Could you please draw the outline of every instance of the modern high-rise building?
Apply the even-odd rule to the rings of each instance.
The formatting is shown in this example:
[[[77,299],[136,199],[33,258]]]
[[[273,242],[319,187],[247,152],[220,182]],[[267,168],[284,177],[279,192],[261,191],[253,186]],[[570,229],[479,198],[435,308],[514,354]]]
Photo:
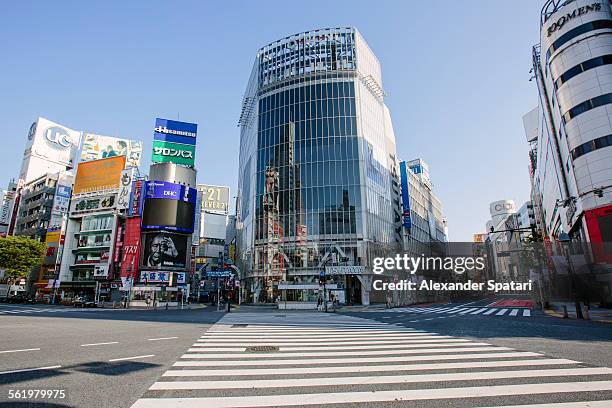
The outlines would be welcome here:
[[[319,283],[320,273],[326,270],[327,288],[340,302],[369,304],[372,275],[369,266],[373,257],[394,253],[399,249],[401,240],[396,188],[398,176],[395,140],[389,109],[385,106],[380,63],[359,32],[354,27],[315,30],[292,35],[266,45],[258,51],[245,94],[239,122],[241,129],[237,219],[238,247],[237,262],[242,272],[242,299],[248,302],[270,302],[280,299],[290,302],[316,301],[321,293]]]
[[[530,158],[530,173],[532,181],[532,201],[537,222],[547,240],[557,238],[564,232],[574,241],[595,243],[612,241],[612,13],[610,3],[606,1],[580,0],[571,1],[547,0],[542,9],[540,23],[541,43],[533,48],[533,70],[539,93],[539,106],[524,117],[525,130],[531,147]]]

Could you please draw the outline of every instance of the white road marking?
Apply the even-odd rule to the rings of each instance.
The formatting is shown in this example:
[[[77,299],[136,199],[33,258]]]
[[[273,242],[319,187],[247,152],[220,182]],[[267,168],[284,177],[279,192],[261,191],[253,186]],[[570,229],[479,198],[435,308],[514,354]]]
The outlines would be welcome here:
[[[525,317],[529,317],[531,316],[531,312],[530,309],[525,309],[523,312],[523,316]]]
[[[491,397],[513,395],[550,394],[581,392],[606,391],[612,390],[612,381],[590,381],[583,382],[544,383],[532,384],[506,385],[475,387],[445,388],[364,392],[314,393],[310,394],[274,395],[256,396],[185,398],[166,398],[154,399],[144,398],[137,401],[131,408],[165,408],[169,406],[179,406],[183,408],[199,408],[203,407],[212,408],[278,406],[305,405],[318,405],[392,401],[409,401],[485,397]]]
[[[608,408],[612,407],[612,400],[599,400],[597,401],[569,402],[567,403],[554,403],[550,404],[546,403],[542,404],[516,405],[511,405],[491,407],[482,407],[485,408]]]
[[[493,313],[498,309],[496,308],[491,308],[491,309],[487,311],[484,313],[482,314],[485,315],[489,315]]]
[[[512,309],[512,310],[509,315],[510,316],[517,316],[517,315],[519,311],[519,309]]]
[[[470,313],[471,314],[475,315],[478,314],[479,314],[484,311],[488,309],[486,308],[480,308],[482,309],[477,309],[477,310]]]
[[[504,315],[508,310],[509,309],[501,309],[500,311],[496,313],[496,316]]]
[[[204,361],[197,360],[189,361],[178,361],[172,365],[185,367],[192,366],[205,366],[209,367],[218,366],[234,366],[255,365],[264,366],[273,365],[277,366],[284,365],[304,365],[321,364],[356,363],[398,362],[419,361],[446,360],[471,359],[501,358],[516,357],[537,357],[542,355],[538,353],[528,352],[505,352],[503,353],[486,353],[437,355],[415,356],[397,356],[362,358],[348,358],[310,359],[298,360],[292,359],[260,360],[238,360]]]
[[[386,355],[390,354],[389,350],[351,351],[337,352],[339,351],[303,353],[298,352],[292,353],[263,353],[233,354],[201,354],[201,350],[197,349],[188,349],[190,353],[182,355],[181,358],[198,359],[205,359],[234,358],[247,359],[289,357],[304,357],[363,356]],[[422,349],[417,349],[397,350],[392,352],[393,355],[432,353],[496,351],[507,351],[512,349],[504,347],[489,346],[473,347],[455,347],[458,345],[452,345],[454,347]]]
[[[82,344],[81,347],[86,347],[95,346],[104,345],[117,344],[120,342],[115,341],[113,342],[106,342],[98,343]]]
[[[262,368],[248,369],[250,368],[203,370],[199,369],[179,370],[168,370],[163,376],[183,377],[196,376],[224,377],[228,376],[249,375],[259,376],[272,375],[291,375],[295,374],[299,375],[344,373],[365,372],[363,373],[376,372],[418,371],[473,368],[521,367],[526,366],[559,365],[568,365],[579,364],[579,362],[566,359],[530,359],[528,360],[508,360],[450,363],[401,364],[362,366],[348,365],[350,366],[335,366],[331,367],[325,366],[314,367],[272,368]]]
[[[38,351],[42,349],[38,348],[31,348],[29,349],[22,349],[10,350],[0,351],[0,353],[13,353],[17,352],[34,351]]]
[[[61,365],[58,365],[54,366],[50,366],[34,368],[26,369],[21,369],[17,370],[7,371],[0,372],[0,375],[7,374],[12,374],[26,372],[42,370],[43,370],[55,369],[63,367]]]
[[[441,374],[375,376],[319,378],[295,378],[291,379],[257,380],[253,379],[245,380],[196,381],[156,382],[151,386],[150,390],[191,390],[202,389],[206,390],[219,389],[262,388],[306,387],[321,386],[359,385],[382,384],[412,383],[431,382],[456,381],[469,381],[514,378],[534,378],[564,376],[602,375],[612,374],[612,368],[575,368],[565,369],[560,369],[528,370],[517,370],[490,372],[440,373]]]
[[[167,340],[173,339],[177,339],[180,337],[164,337],[160,338],[154,338],[146,339],[149,341]]]
[[[110,362],[120,361],[129,360],[139,359],[146,358],[154,357],[156,355],[142,355],[138,356],[135,356],[131,357],[119,358],[107,360]]]

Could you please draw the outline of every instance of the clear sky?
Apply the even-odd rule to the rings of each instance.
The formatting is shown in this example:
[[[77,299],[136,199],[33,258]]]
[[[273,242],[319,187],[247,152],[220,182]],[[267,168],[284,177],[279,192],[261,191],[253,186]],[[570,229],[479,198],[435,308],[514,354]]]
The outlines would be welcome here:
[[[543,0],[331,1],[288,2],[284,1],[22,1],[10,0],[3,4],[0,28],[0,118],[3,146],[0,164],[0,182],[4,187],[10,178],[18,176],[29,126],[39,115],[72,128],[107,135],[145,140],[143,170],[148,171],[155,116],[199,123],[199,138],[196,156],[199,182],[232,186],[232,195],[236,192],[239,133],[237,125],[243,94],[258,47],[297,32],[326,27],[357,26],[382,64],[383,82],[393,120],[399,157],[406,160],[421,157],[429,163],[432,181],[448,218],[450,240],[471,240],[474,232],[482,232],[489,217],[488,203],[500,199],[514,199],[519,207],[529,197],[528,152],[521,117],[538,103],[535,83],[530,81],[531,47],[539,41],[539,15]]]

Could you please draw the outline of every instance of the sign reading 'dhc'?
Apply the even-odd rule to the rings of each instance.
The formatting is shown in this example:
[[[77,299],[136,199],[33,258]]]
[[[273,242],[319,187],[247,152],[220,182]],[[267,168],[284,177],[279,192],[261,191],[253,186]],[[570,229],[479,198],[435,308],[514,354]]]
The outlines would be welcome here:
[[[192,123],[182,122],[159,118],[156,118],[154,140],[191,145],[196,145],[197,129],[197,124]]]

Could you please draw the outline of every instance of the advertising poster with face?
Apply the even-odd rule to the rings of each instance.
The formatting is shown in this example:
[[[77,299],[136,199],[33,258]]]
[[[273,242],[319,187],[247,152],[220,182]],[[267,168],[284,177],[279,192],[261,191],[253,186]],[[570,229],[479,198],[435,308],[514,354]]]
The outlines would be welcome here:
[[[142,263],[142,268],[185,268],[187,264],[187,260],[188,256],[187,252],[188,236],[165,232],[155,232],[144,234],[144,243]]]

